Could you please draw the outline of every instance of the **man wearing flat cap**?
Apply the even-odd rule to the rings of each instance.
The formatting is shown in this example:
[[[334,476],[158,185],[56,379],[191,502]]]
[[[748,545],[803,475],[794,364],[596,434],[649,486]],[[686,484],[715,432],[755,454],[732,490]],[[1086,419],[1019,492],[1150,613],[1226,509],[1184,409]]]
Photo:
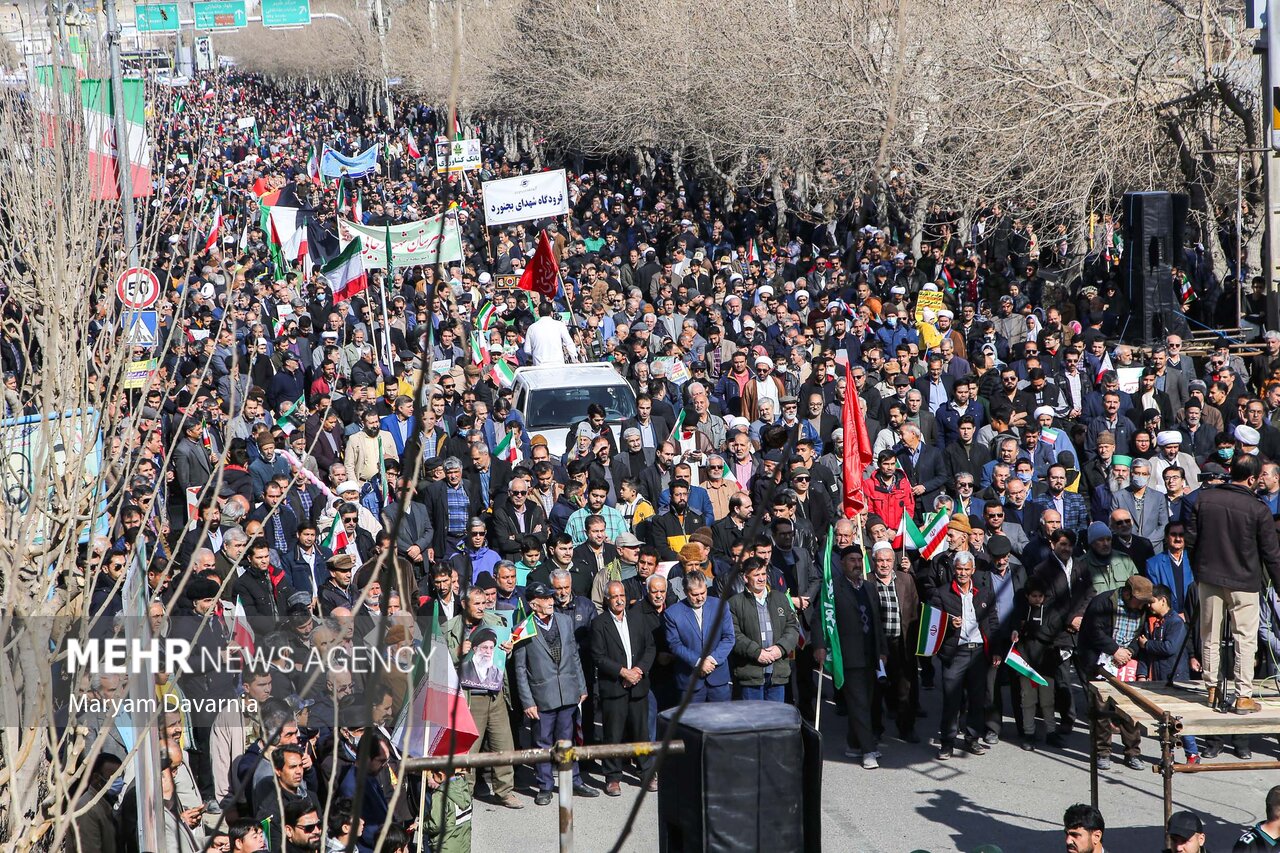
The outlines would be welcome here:
[[[1118,590],[1101,588],[1085,609],[1076,652],[1076,661],[1094,713],[1092,735],[1097,752],[1099,770],[1109,769],[1112,744],[1112,725],[1119,729],[1124,751],[1124,764],[1131,769],[1143,769],[1140,757],[1140,731],[1134,721],[1109,709],[1091,681],[1103,668],[1114,673],[1130,664],[1139,650],[1138,638],[1147,607],[1152,598],[1153,585],[1147,578],[1134,574]]]

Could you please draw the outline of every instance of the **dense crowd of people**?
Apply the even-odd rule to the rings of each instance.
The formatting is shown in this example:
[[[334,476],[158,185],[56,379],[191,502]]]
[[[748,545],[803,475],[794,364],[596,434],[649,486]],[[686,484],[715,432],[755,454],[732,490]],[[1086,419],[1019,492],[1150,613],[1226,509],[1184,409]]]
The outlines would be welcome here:
[[[1280,428],[1280,330],[1244,356],[1224,338],[1191,349],[1189,335],[1130,346],[1114,225],[1083,236],[990,204],[970,224],[936,204],[913,233],[909,189],[849,195],[834,220],[791,203],[783,216],[765,191],[721,192],[662,163],[652,175],[617,164],[569,163],[569,217],[486,228],[478,184],[531,168],[490,140],[480,169],[443,178],[430,155],[447,120],[429,108],[402,106],[393,125],[359,110],[295,97],[245,75],[203,78],[152,122],[158,204],[145,215],[155,237],[163,345],[146,386],[119,394],[119,419],[107,436],[113,529],[85,546],[79,580],[62,591],[66,637],[123,635],[123,577],[141,552],[153,631],[227,660],[251,644],[256,655],[239,673],[213,666],[157,680],[158,695],[252,700],[239,707],[165,715],[161,751],[167,849],[185,851],[469,849],[472,794],[516,810],[530,803],[510,766],[474,774],[401,773],[397,722],[422,687],[421,672],[340,666],[368,651],[448,649],[476,735],[470,751],[653,740],[659,714],[681,702],[788,701],[811,721],[826,696],[847,725],[845,758],[875,770],[882,751],[936,737],[938,761],[1011,742],[1025,750],[1065,748],[1091,701],[1100,769],[1110,768],[1114,721],[1127,767],[1142,768],[1137,732],[1087,687],[1102,669],[1146,680],[1201,678],[1240,714],[1256,710],[1251,679],[1280,652],[1280,602],[1262,577],[1280,581]],[[456,215],[464,244],[460,262],[371,273],[369,290],[339,302],[317,269],[338,251],[337,215],[379,226]],[[513,367],[607,362],[635,393],[625,410],[584,398],[561,443],[526,427],[498,361]],[[104,713],[80,721],[99,748],[71,845],[76,850],[132,849],[130,727]],[[621,796],[624,785],[658,788],[648,759],[577,768],[573,794]],[[379,145],[379,170],[357,180],[315,181],[307,171],[313,145],[353,154]],[[284,260],[258,205],[286,197],[306,218],[308,257]],[[558,259],[560,283],[553,298],[514,287],[545,231]],[[1224,290],[1201,250],[1177,271],[1208,299]],[[121,698],[123,679],[68,679],[69,700]],[[552,802],[554,777],[546,764],[527,778],[533,804]],[[1186,762],[1211,759],[1224,744],[1185,737]],[[107,334],[116,310],[105,297],[91,335]],[[1216,639],[1231,624],[1236,652],[1223,662]],[[941,690],[941,717],[929,720],[920,698]],[[831,596],[835,633],[823,631],[822,596]],[[850,509],[849,449],[862,486]],[[921,618],[940,613],[935,647]]]

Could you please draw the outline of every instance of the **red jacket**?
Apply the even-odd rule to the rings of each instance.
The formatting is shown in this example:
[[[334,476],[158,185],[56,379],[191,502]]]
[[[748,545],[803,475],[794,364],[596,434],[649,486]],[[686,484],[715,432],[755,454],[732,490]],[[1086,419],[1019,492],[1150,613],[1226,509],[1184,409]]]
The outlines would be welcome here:
[[[901,471],[895,473],[892,483],[886,486],[881,480],[878,472],[864,482],[864,493],[866,497],[869,511],[879,516],[891,532],[896,532],[900,525],[904,511],[909,515],[914,516],[915,502],[911,484]]]

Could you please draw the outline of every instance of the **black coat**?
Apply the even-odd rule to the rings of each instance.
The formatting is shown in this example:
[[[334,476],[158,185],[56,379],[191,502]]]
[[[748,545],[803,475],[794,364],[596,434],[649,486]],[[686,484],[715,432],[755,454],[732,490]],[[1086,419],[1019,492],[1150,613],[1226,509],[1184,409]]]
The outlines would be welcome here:
[[[1072,620],[1083,615],[1089,602],[1095,595],[1091,574],[1085,561],[1080,558],[1073,559],[1069,587],[1066,575],[1055,557],[1051,556],[1034,569],[1034,576],[1040,579],[1046,591],[1046,608],[1053,611],[1053,623],[1060,628],[1053,642],[1057,648],[1075,648],[1077,634],[1067,632]]]
[[[492,535],[494,546],[499,552],[503,559],[517,561],[521,556],[519,540],[528,535],[534,536],[545,546],[549,536],[549,527],[545,513],[539,501],[526,499],[525,524],[525,532],[521,533],[509,501],[503,501],[494,508],[492,516]]]
[[[448,511],[447,480],[440,480],[427,483],[424,497],[433,531],[434,547],[437,559],[443,559],[447,556],[446,549],[446,535],[448,528]],[[480,497],[478,486],[464,476],[461,482],[469,500],[468,516],[479,516],[483,511],[483,503]]]
[[[243,573],[233,582],[234,597],[239,599],[244,608],[246,616],[255,636],[261,638],[276,630],[287,614],[289,597],[295,591],[282,579],[278,585],[273,585],[269,575],[245,563]]]
[[[1280,545],[1270,511],[1256,496],[1240,485],[1229,484],[1200,490],[1187,530],[1187,548],[1191,552],[1193,570],[1197,580],[1237,591],[1258,592],[1263,586],[1262,569],[1264,565],[1273,585],[1280,588]]]
[[[620,671],[627,666],[626,655],[619,633],[613,623],[614,617],[608,611],[596,617],[591,626],[591,640],[590,647],[598,675],[597,685],[601,699],[620,698],[624,696],[639,698],[647,695],[650,687],[649,673],[653,666],[657,650],[654,643],[651,625],[639,609],[633,608],[627,612],[627,625],[631,650],[631,665],[644,671],[644,676],[633,686],[624,685],[619,675]]]
[[[917,519],[932,513],[934,500],[941,492],[948,479],[947,467],[941,452],[929,444],[922,442],[918,459],[914,464],[911,459],[911,454],[904,446],[896,451],[902,469],[913,486],[923,486],[925,491],[916,497],[915,503]]]
[[[938,655],[945,663],[951,660],[957,655],[960,639],[960,629],[953,628],[949,621],[950,616],[960,616],[963,611],[961,596],[954,583],[934,590],[931,597],[931,605],[944,611],[947,621],[946,634]],[[991,652],[989,640],[995,636],[999,627],[994,599],[989,588],[973,583],[973,607],[978,627],[981,633],[988,656]]]

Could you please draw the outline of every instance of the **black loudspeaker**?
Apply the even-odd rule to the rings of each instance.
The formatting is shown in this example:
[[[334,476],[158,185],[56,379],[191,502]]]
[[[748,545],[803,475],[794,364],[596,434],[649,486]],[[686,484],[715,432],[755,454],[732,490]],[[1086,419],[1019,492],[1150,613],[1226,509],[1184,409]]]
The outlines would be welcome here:
[[[685,743],[685,754],[666,757],[659,778],[659,836],[661,853],[737,853],[762,849],[775,853],[818,853],[821,849],[821,737],[791,705],[759,700],[690,705],[677,724],[674,736]],[[659,719],[659,740],[672,724],[674,709],[663,712]]]
[[[1130,309],[1121,333],[1123,339],[1144,344],[1161,340],[1170,333],[1186,334],[1187,324],[1182,315],[1180,298],[1172,278],[1172,266],[1185,267],[1184,229],[1188,210],[1187,195],[1164,192],[1133,192],[1123,195],[1124,251],[1120,288],[1130,302]]]

